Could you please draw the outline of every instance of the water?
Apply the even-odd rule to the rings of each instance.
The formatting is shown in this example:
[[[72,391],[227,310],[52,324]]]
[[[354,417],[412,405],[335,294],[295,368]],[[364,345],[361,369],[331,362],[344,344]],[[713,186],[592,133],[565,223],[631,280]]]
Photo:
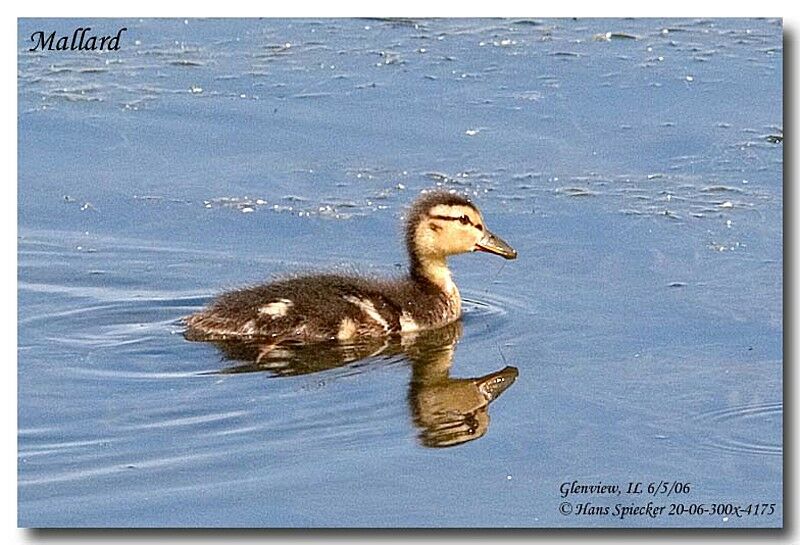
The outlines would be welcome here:
[[[147,20],[21,20],[19,24],[19,524],[26,526],[782,526],[782,30],[780,20]],[[463,324],[404,345],[358,346],[254,366],[212,344],[185,341],[179,318],[202,307],[216,293],[289,271],[318,269],[393,274],[405,264],[399,229],[405,207],[423,189],[439,186],[472,194],[491,228],[519,250],[513,263],[488,255],[457,256],[451,264],[466,303]],[[612,517],[559,512],[563,501],[604,506],[639,504],[776,503],[774,514]],[[80,25],[108,35],[127,26],[119,53],[28,52],[30,33],[42,29],[67,34]],[[560,486],[575,481],[584,484],[691,483],[688,494],[561,497]],[[479,397],[480,378],[503,370],[502,397]],[[440,403],[454,421],[436,420]]]

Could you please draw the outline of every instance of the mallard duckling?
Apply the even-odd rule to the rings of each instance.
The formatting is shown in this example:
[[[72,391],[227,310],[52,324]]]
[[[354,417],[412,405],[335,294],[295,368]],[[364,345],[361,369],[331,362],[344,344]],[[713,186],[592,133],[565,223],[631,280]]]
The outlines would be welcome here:
[[[320,274],[290,278],[222,294],[205,309],[186,318],[186,335],[190,340],[267,339],[273,344],[317,342],[331,340],[347,341],[360,338],[382,336],[441,327],[458,319],[461,314],[461,297],[445,261],[449,256],[478,250],[496,254],[508,259],[516,259],[517,251],[486,229],[480,212],[466,197],[446,192],[433,192],[422,195],[411,207],[406,224],[405,237],[410,263],[408,276],[395,280],[377,280],[363,277],[334,274]]]

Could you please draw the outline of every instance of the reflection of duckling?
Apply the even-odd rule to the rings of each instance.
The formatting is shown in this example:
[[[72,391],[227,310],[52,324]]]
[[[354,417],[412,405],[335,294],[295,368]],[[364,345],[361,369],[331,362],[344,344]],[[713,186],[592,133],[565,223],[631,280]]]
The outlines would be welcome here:
[[[464,379],[455,379],[449,377],[456,340],[460,334],[460,323],[456,323],[459,327],[456,338],[450,343],[443,343],[437,347],[431,345],[432,338],[422,339],[404,349],[412,363],[412,378],[410,383],[409,402],[415,423],[420,429],[419,438],[423,445],[430,447],[450,447],[482,437],[488,429],[489,424],[488,405],[498,397],[514,383],[518,375],[517,368],[508,366],[501,370],[481,377]]]
[[[386,358],[402,353],[402,347],[399,339],[395,338],[369,337],[345,342],[336,341],[285,345],[277,347],[269,340],[218,340],[213,342],[222,352],[227,360],[242,362],[222,369],[221,374],[234,374],[266,371],[277,376],[293,376],[310,374],[337,368],[372,357]]]
[[[269,340],[273,345],[331,340],[341,341],[435,328],[452,322],[461,316],[461,298],[446,263],[447,256],[478,250],[494,253],[509,259],[516,258],[516,251],[485,228],[480,212],[464,197],[446,192],[435,192],[422,195],[411,208],[406,228],[406,242],[410,260],[410,270],[407,277],[393,281],[329,274],[296,277],[220,295],[209,307],[186,318],[186,337],[193,340],[215,340],[255,338]]]
[[[289,376],[304,375],[329,370],[371,357],[380,358],[402,354],[410,360],[412,369],[408,400],[414,423],[420,430],[419,437],[423,446],[436,447],[453,446],[482,437],[486,433],[489,424],[488,405],[513,384],[518,374],[517,368],[509,367],[482,377],[470,379],[452,379],[449,375],[456,344],[462,333],[462,321],[457,321],[440,328],[397,337],[360,339],[356,342],[339,342],[298,344],[270,350],[266,357],[262,357],[264,345],[272,347],[270,341],[246,340],[214,341],[228,359],[243,362],[221,370],[225,374],[232,374],[265,371],[276,376]]]
[[[481,377],[469,379],[453,379],[446,377],[437,382],[412,381],[411,402],[415,423],[421,428],[420,439],[425,446],[438,447],[453,446],[482,437],[487,431],[489,424],[488,405],[513,384],[519,374],[517,368],[508,366],[501,370]]]

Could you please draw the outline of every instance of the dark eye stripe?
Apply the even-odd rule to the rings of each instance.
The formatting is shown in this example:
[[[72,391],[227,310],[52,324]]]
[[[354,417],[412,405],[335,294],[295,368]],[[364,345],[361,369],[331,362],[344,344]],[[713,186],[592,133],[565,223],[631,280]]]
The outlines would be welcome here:
[[[457,217],[455,217],[436,215],[429,216],[433,219],[445,220],[450,221],[460,221],[465,224],[473,224],[468,216],[464,215]]]

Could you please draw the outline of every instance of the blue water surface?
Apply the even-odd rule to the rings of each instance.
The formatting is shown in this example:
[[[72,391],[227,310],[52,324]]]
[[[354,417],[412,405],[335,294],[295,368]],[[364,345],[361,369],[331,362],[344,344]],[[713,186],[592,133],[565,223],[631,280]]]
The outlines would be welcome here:
[[[19,188],[18,508],[21,527],[83,526],[766,527],[782,526],[782,168],[782,21],[727,19],[293,20],[21,19],[18,26]],[[420,191],[434,186],[466,193],[480,206],[489,227],[517,248],[520,258],[510,263],[486,254],[455,257],[450,265],[466,302],[462,333],[444,361],[453,379],[485,376],[508,365],[518,368],[517,381],[491,405],[485,434],[454,446],[434,448],[423,441],[411,382],[421,368],[402,352],[381,354],[311,373],[219,373],[232,364],[215,345],[185,341],[179,318],[204,306],[216,293],[296,270],[342,270],[391,276],[406,263],[400,235],[404,210]],[[126,26],[118,52],[29,51],[35,30],[68,34],[81,25],[106,35]],[[562,484],[644,484],[642,495],[585,493],[562,497]],[[580,509],[648,504],[669,506],[660,517],[578,514]],[[740,505],[740,513],[668,514],[670,505]],[[690,484],[683,493],[648,493],[647,486]]]

